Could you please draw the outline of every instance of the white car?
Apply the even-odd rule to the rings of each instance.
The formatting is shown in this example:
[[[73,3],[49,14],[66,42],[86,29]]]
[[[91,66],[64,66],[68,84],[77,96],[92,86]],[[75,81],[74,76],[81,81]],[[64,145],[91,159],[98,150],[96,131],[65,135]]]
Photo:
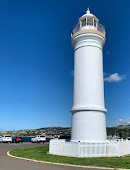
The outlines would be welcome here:
[[[7,142],[13,143],[12,142],[12,137],[9,135],[2,135],[4,136],[0,137],[0,142],[4,142],[2,143]]]
[[[36,137],[32,138],[31,139],[32,144],[33,143],[37,143],[42,142],[44,143],[46,141],[46,137],[43,135],[37,135]]]

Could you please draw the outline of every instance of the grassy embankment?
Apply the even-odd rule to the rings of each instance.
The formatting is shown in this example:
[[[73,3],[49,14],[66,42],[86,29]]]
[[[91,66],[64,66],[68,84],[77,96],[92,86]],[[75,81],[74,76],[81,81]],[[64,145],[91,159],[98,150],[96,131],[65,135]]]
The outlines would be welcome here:
[[[70,164],[76,165],[89,166],[109,167],[114,168],[130,169],[130,156],[121,157],[103,158],[81,158],[69,157],[61,156],[51,155],[47,154],[48,150],[48,146],[44,146],[40,147],[35,147],[21,148],[15,149],[11,151],[10,150],[10,154],[16,156],[24,158],[32,159],[37,160],[51,162],[59,163]]]

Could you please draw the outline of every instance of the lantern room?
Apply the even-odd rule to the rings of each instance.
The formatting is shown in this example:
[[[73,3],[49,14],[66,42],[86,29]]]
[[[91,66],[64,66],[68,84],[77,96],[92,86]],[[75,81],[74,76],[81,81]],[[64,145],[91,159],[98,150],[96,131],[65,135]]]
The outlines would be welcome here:
[[[84,30],[88,31],[86,30],[94,30],[98,31],[99,32],[96,32],[100,34],[100,32],[102,36],[105,37],[105,28],[99,23],[99,19],[94,15],[90,12],[89,8],[88,8],[85,14],[79,18],[78,24],[74,26],[72,30],[71,31],[71,37],[76,33],[80,31]]]
[[[93,29],[97,30],[97,28],[99,20],[98,21],[97,17],[90,13],[89,7],[86,12],[86,14],[85,14],[81,17],[79,18],[79,22],[80,30],[87,29]]]

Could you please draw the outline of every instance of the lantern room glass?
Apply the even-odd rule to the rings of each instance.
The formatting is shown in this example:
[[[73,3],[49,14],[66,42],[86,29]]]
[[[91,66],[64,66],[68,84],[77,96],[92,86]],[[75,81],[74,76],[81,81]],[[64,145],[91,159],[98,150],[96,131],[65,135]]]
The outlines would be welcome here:
[[[82,19],[81,19],[80,23],[81,21],[81,27],[88,26],[94,26],[96,28],[97,27],[97,23],[94,17],[86,17]]]
[[[86,26],[86,19],[85,17],[82,21],[82,26]]]

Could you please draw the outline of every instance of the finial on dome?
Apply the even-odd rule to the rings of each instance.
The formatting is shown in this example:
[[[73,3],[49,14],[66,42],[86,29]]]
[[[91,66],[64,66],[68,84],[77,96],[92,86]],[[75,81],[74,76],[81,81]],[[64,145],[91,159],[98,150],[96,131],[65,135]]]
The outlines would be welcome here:
[[[86,13],[86,14],[90,14],[90,11],[88,6]]]

